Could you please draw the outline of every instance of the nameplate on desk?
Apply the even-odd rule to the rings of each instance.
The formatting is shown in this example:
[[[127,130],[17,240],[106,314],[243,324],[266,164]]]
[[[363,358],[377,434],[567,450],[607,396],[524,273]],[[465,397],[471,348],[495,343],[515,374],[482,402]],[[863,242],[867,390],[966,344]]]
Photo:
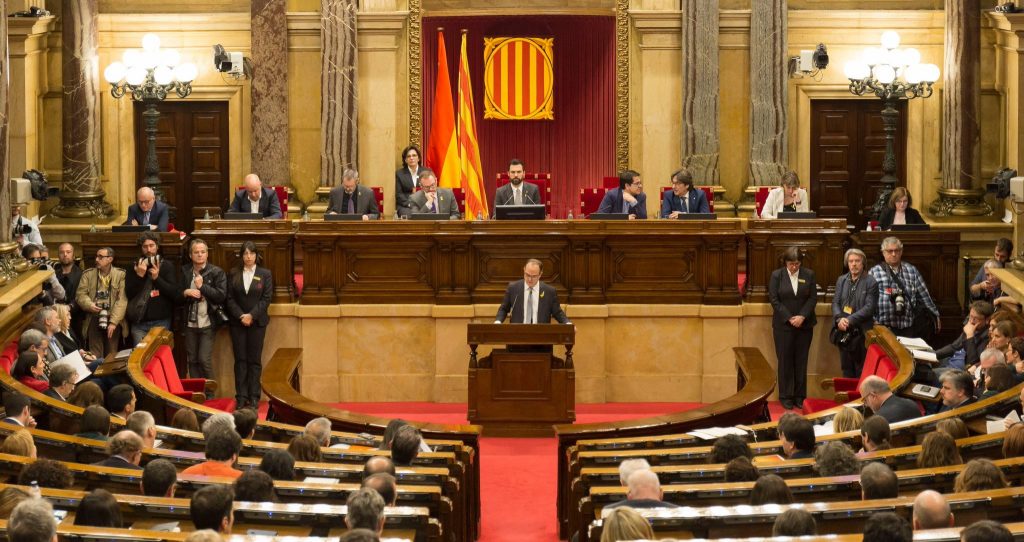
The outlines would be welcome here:
[[[150,226],[146,225],[116,225],[111,228],[112,232],[117,233],[135,233],[147,231],[150,231]]]
[[[227,212],[222,215],[222,219],[229,220],[262,220],[263,216],[261,213]]]
[[[677,220],[716,220],[718,216],[714,213],[679,213],[676,217]]]
[[[438,213],[413,213],[409,215],[409,220],[425,220],[429,221],[434,220],[448,220],[450,219],[449,215],[442,214]]]
[[[625,213],[593,213],[588,216],[588,220],[628,220],[629,215]]]
[[[324,214],[324,221],[359,221],[363,220],[363,215],[355,214]]]
[[[544,220],[546,213],[545,205],[539,204],[531,205],[499,205],[495,207],[495,218],[499,220]]]
[[[777,218],[780,219],[813,219],[817,218],[816,212],[811,211],[809,212],[791,212],[786,211],[778,213]]]
[[[905,224],[895,225],[895,224],[891,226],[890,231],[930,231],[930,224]]]

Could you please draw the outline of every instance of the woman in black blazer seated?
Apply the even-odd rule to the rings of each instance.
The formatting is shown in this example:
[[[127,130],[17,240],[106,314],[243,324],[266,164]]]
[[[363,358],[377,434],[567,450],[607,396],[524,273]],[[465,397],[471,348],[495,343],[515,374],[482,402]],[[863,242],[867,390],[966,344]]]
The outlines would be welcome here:
[[[269,318],[268,309],[272,299],[273,285],[271,271],[258,265],[263,261],[253,241],[244,241],[241,246],[239,254],[241,264],[232,271],[229,279],[226,305],[230,322],[230,331],[235,360],[234,370],[237,408],[257,407],[261,396],[262,350]]]
[[[778,361],[778,387],[780,400],[786,410],[803,408],[803,401],[806,397],[807,363],[814,327],[816,323],[815,310],[817,295],[815,276],[813,271],[801,267],[801,256],[797,248],[791,247],[783,253],[784,266],[774,271],[769,280],[769,300],[773,308],[773,335]]]
[[[395,179],[396,191],[396,209],[400,216],[406,216],[412,212],[409,199],[418,184],[418,176],[421,166],[421,152],[417,145],[410,145],[403,150],[402,154],[403,166],[396,171]]]
[[[908,190],[904,187],[897,187],[893,191],[890,197],[888,205],[882,212],[879,218],[879,228],[883,231],[887,231],[891,229],[893,225],[914,224],[924,224],[926,223],[917,210],[911,207],[912,203],[912,199]]]

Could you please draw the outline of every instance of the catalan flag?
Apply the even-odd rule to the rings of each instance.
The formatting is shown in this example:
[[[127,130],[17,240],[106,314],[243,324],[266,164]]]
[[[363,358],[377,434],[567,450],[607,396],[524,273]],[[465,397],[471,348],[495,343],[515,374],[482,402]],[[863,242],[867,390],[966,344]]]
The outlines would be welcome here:
[[[455,116],[445,44],[442,30],[438,29],[438,73],[433,107],[430,137],[426,163],[437,175],[438,186],[452,188],[461,186],[460,180],[459,149],[456,135]]]
[[[487,217],[489,213],[483,182],[482,170],[475,119],[475,115],[468,61],[466,30],[462,34],[458,87],[459,114],[458,119],[458,141],[461,178],[461,186],[465,191],[465,215],[469,220],[479,215]]]

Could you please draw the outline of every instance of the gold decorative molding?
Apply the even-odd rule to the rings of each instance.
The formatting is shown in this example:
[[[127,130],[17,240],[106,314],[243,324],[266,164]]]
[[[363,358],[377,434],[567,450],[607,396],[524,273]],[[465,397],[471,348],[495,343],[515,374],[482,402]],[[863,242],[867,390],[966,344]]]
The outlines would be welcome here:
[[[630,31],[629,26],[630,22],[628,10],[629,6],[629,0],[616,0],[615,16],[616,20],[616,125],[615,133],[616,141],[616,167],[619,172],[629,168],[629,101],[630,66],[629,59],[630,55],[629,46]]]
[[[408,0],[408,80],[409,118],[409,142],[423,146],[422,87],[421,46],[422,34],[422,15],[421,0]]]

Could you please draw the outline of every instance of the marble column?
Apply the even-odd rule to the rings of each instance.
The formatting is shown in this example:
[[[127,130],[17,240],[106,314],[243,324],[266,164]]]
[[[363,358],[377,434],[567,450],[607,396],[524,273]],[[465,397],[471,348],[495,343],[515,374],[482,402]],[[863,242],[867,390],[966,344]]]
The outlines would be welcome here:
[[[8,22],[6,16],[0,16],[0,178],[6,183],[11,176],[9,172],[9,97],[10,69],[8,39]],[[12,219],[11,200],[11,194],[7,185],[0,189],[0,287],[16,274],[13,269],[12,262],[17,256],[18,246],[16,242],[11,241],[11,223]],[[0,14],[7,14],[7,0],[0,0]]]
[[[62,117],[63,177],[60,204],[52,211],[56,216],[64,218],[106,218],[115,215],[112,207],[105,201],[100,179],[100,140],[98,78],[98,0],[62,0],[62,70],[63,84]]]
[[[942,103],[942,187],[938,190],[940,198],[931,204],[930,211],[937,216],[973,216],[990,214],[993,209],[983,200],[985,189],[978,187],[980,174],[980,51],[981,13],[979,0],[945,0],[945,40]]]
[[[787,0],[760,0],[752,2],[750,40],[750,94],[751,98],[750,115],[750,183],[756,186],[777,185],[782,175],[787,169],[787,74],[786,70],[788,17]]]
[[[357,0],[321,0],[321,39],[322,61],[321,92],[322,97],[321,112],[321,186],[334,186],[338,184],[345,168],[355,168],[358,160],[357,135],[357,43],[356,20],[358,5]]]
[[[719,185],[719,116],[718,85],[707,83],[719,81],[719,0],[682,0],[682,83],[683,87],[682,152],[682,165],[689,169],[696,183],[702,185]]]
[[[252,93],[251,112],[252,119],[251,148],[252,171],[259,175],[265,184],[275,185],[290,184],[289,116],[288,111],[288,35],[286,11],[288,0],[253,0],[251,4],[251,55],[257,70],[252,81]]]

